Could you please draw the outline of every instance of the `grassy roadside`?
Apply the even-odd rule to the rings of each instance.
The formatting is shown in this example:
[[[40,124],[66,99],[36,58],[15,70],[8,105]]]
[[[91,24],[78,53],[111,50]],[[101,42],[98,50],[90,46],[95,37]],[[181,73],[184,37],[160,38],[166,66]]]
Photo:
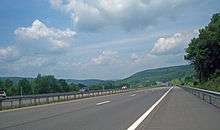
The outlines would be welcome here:
[[[220,92],[220,76],[216,76],[218,77],[214,77],[205,82],[200,83],[196,85],[193,86],[199,88],[213,91]]]

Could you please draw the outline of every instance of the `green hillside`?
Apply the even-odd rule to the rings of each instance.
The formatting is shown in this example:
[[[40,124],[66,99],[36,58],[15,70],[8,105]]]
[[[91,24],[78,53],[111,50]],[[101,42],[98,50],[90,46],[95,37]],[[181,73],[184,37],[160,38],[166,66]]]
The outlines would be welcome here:
[[[105,80],[93,79],[80,80],[74,79],[65,79],[65,81],[69,84],[73,83],[76,84],[80,84],[78,83],[90,86],[91,85],[101,83],[107,82]],[[23,77],[0,77],[0,81],[1,80],[3,81],[7,79],[11,80],[14,84],[17,84],[20,80],[25,79],[27,79],[29,81],[33,81],[34,79],[35,78]]]
[[[186,76],[192,75],[194,73],[193,68],[193,66],[189,65],[183,65],[179,66],[167,67],[163,68],[151,69],[143,71],[136,73],[129,77],[119,81],[116,82],[120,83],[124,83],[132,85],[144,85],[144,84],[148,85],[155,84],[157,82],[167,82],[177,78],[184,78]]]
[[[35,78],[25,77],[0,77],[0,80],[4,81],[4,80],[8,79],[14,83],[15,84],[17,84],[20,80],[25,79],[27,79],[29,81],[33,81],[34,79]]]

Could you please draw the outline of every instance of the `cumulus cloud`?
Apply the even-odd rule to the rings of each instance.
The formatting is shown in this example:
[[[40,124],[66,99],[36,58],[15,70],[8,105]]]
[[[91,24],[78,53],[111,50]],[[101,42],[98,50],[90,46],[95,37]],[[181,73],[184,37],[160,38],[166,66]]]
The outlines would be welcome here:
[[[91,30],[92,29],[97,29],[109,26],[113,26],[122,27],[125,29],[132,29],[146,27],[155,24],[159,19],[167,17],[174,17],[179,14],[181,10],[195,2],[199,2],[199,0],[125,0],[83,0],[85,1],[79,0],[67,0],[69,1],[63,2],[62,6],[59,6],[61,10],[65,10],[65,12],[69,13],[77,27],[81,29]]]
[[[102,51],[102,53],[96,57],[94,58],[92,58],[91,62],[94,64],[98,65],[103,64],[101,65],[106,64],[104,65],[109,64],[116,63],[118,61],[119,55],[118,57],[118,52],[116,51]]]
[[[0,48],[0,62],[7,61],[11,60],[17,57],[19,53],[18,54],[18,50],[14,47],[12,46],[8,46],[10,47]]]
[[[20,70],[26,72],[25,70],[28,68],[33,68],[33,71],[36,67],[38,71],[43,65],[47,65],[50,64],[50,66],[55,65],[54,62],[56,62],[56,58],[62,56],[60,57],[64,56],[63,54],[67,52],[66,50],[71,47],[71,43],[73,43],[76,33],[76,32],[69,30],[71,29],[62,30],[55,28],[46,26],[44,23],[39,20],[34,20],[36,21],[33,21],[32,25],[28,27],[21,27],[17,28],[14,32],[16,36],[16,40],[12,46],[4,47],[0,47],[0,62],[4,67],[8,67],[10,71],[18,71]]]
[[[176,33],[172,36],[164,37],[162,37],[158,39],[150,53],[156,55],[163,55],[176,54],[184,52],[184,50],[190,41],[196,34],[195,30],[194,32],[190,32]]]
[[[96,29],[103,25],[104,23],[105,22],[99,9],[93,5],[91,5],[91,2],[82,1],[74,0],[69,0],[69,2],[65,5],[62,7],[65,11],[71,14],[71,17],[72,19],[79,29],[83,29],[92,30]]]
[[[69,46],[73,39],[76,34],[76,32],[69,30],[71,29],[61,30],[56,28],[48,27],[45,24],[38,20],[35,20],[30,27],[20,27],[15,30],[15,33],[18,39],[24,40],[35,41],[40,40],[41,42],[44,41],[53,49],[58,49],[62,48],[69,47]]]

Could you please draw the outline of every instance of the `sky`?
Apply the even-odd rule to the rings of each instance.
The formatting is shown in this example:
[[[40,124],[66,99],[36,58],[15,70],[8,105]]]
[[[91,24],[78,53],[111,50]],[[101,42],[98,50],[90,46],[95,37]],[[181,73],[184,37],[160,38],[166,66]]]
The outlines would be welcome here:
[[[127,77],[136,72],[148,69],[187,64],[188,62],[184,60],[184,51],[191,39],[198,36],[198,30],[208,24],[213,14],[220,12],[220,0],[18,0],[0,0],[0,76],[11,76],[36,77],[38,73],[45,75],[54,75],[58,78],[85,79],[121,79]]]

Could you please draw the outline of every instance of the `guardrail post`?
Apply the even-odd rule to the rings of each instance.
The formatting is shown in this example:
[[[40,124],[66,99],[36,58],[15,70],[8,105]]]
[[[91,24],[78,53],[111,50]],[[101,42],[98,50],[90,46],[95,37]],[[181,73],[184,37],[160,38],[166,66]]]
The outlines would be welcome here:
[[[202,100],[205,100],[205,97],[203,96],[205,96],[203,92],[202,95]]]
[[[0,98],[0,110],[3,110],[2,98],[1,100]]]
[[[32,99],[30,99],[30,103],[32,107]]]
[[[10,101],[10,106],[12,109],[13,105],[13,101]]]
[[[46,102],[49,103],[49,97],[47,95],[46,100]]]
[[[21,98],[19,98],[19,107],[21,107]]]
[[[58,101],[60,101],[60,96],[58,96]]]
[[[212,98],[210,94],[209,97],[209,103],[212,104]]]

